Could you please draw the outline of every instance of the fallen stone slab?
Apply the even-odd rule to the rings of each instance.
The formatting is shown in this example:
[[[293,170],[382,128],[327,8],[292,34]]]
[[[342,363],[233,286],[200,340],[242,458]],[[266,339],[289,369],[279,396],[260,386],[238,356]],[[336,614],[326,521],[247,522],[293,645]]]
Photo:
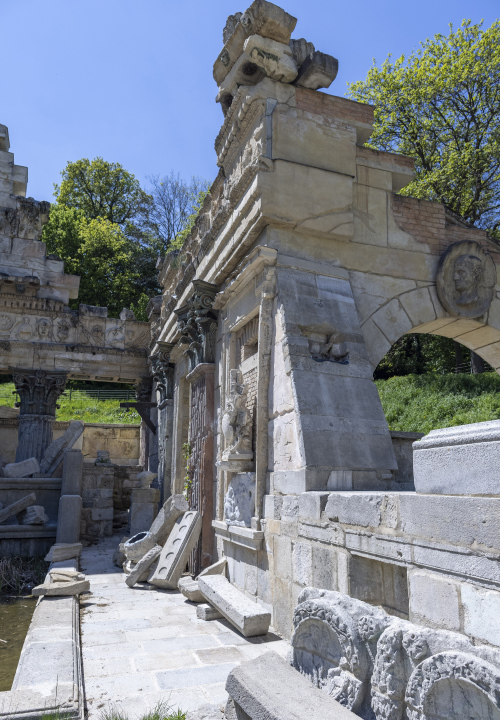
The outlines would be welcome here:
[[[50,562],[58,562],[79,557],[82,549],[82,543],[56,543],[50,548],[48,553],[45,558],[45,561]]]
[[[247,720],[296,720],[304,718],[328,718],[328,720],[355,720],[358,716],[343,706],[332,697],[318,688],[291,666],[274,651],[270,651],[253,660],[248,661],[233,669],[227,678],[226,687],[229,697],[225,713],[226,720],[239,720],[243,717]]]
[[[190,509],[184,495],[177,494],[169,497],[158,513],[149,530],[156,543],[163,546],[167,540],[178,518]]]
[[[51,477],[63,459],[65,450],[71,449],[84,430],[84,426],[82,422],[78,421],[72,421],[67,429],[60,438],[54,441],[48,446],[40,463],[39,471],[44,476]]]
[[[271,620],[271,614],[255,602],[251,600],[233,585],[222,575],[207,575],[198,578],[199,589],[207,601],[213,606],[246,637],[261,635],[267,634]]]
[[[186,567],[190,553],[194,548],[200,536],[202,521],[200,513],[193,511],[188,511],[178,519],[163,548],[155,571],[150,575],[148,582],[156,586],[167,589],[177,589],[177,584]]]
[[[35,503],[36,501],[36,497],[35,493],[31,493],[26,496],[6,507],[0,510],[0,523],[15,515],[16,515]]]
[[[142,576],[145,575],[145,581],[149,577],[149,573],[151,566],[158,558],[162,550],[161,546],[156,545],[148,551],[137,563],[126,577],[125,582],[129,587],[133,587],[136,583],[141,581]]]
[[[44,583],[32,589],[32,596],[71,596],[90,591],[90,582],[87,580],[73,580],[75,581],[64,582],[56,581],[49,583]]]
[[[7,478],[21,478],[28,477],[40,471],[40,467],[37,459],[33,457],[20,462],[7,464],[4,468],[4,476]]]
[[[222,614],[215,608],[209,604],[205,603],[197,605],[196,612],[197,618],[202,620],[209,621],[222,618]]]
[[[199,589],[198,582],[190,576],[186,577],[181,577],[178,583],[178,588],[181,593],[191,602],[198,603],[204,603],[205,599]]]
[[[48,522],[49,518],[45,511],[44,506],[35,505],[30,506],[23,512],[21,520],[21,524],[26,525],[42,525]]]

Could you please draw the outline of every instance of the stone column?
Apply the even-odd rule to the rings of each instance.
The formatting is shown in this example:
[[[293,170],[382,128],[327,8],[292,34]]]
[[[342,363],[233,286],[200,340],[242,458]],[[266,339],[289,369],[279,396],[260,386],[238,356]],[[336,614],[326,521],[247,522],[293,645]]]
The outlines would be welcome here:
[[[40,463],[45,451],[52,441],[53,437],[53,425],[59,396],[64,392],[68,373],[55,371],[31,370],[21,370],[13,369],[12,374],[14,383],[20,398],[20,409],[18,439],[18,445],[16,453],[16,463],[35,456]]]
[[[140,432],[140,456],[139,463],[143,468],[144,470],[148,470],[149,454],[149,449],[150,431],[145,422],[141,419]],[[153,378],[143,378],[140,382],[135,385],[136,402],[151,402],[152,388]]]
[[[157,394],[158,403],[157,410],[157,430],[158,460],[158,485],[161,491],[161,504],[171,495],[171,469],[172,447],[173,407],[173,383],[175,366],[170,361],[170,353],[175,344],[157,341],[160,352],[150,358]]]

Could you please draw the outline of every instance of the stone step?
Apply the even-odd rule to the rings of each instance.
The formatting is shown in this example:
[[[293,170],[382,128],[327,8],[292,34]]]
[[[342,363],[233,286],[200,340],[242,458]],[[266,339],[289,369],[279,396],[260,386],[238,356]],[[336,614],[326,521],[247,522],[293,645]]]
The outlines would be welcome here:
[[[272,615],[255,602],[251,600],[227,580],[223,575],[207,575],[198,577],[199,589],[208,602],[213,606],[246,637],[266,634],[269,628]]]

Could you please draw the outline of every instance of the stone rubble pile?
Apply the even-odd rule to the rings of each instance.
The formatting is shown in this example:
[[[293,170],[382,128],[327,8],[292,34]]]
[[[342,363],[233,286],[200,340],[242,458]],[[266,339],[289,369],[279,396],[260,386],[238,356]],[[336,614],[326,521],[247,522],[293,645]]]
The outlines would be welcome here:
[[[90,582],[86,580],[85,575],[72,568],[51,568],[44,583],[34,588],[32,592],[33,596],[66,596],[77,595],[90,590]]]

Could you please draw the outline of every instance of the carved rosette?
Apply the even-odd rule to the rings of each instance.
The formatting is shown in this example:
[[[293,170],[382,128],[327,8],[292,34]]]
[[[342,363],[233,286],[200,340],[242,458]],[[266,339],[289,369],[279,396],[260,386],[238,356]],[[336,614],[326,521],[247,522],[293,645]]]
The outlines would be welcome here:
[[[192,284],[194,289],[190,298],[186,304],[180,308],[174,310],[178,317],[178,327],[181,333],[180,343],[188,346],[187,353],[189,361],[189,370],[193,371],[198,364],[215,363],[215,347],[217,328],[217,317],[213,307],[214,299],[217,292],[217,286],[200,280],[194,280]]]

